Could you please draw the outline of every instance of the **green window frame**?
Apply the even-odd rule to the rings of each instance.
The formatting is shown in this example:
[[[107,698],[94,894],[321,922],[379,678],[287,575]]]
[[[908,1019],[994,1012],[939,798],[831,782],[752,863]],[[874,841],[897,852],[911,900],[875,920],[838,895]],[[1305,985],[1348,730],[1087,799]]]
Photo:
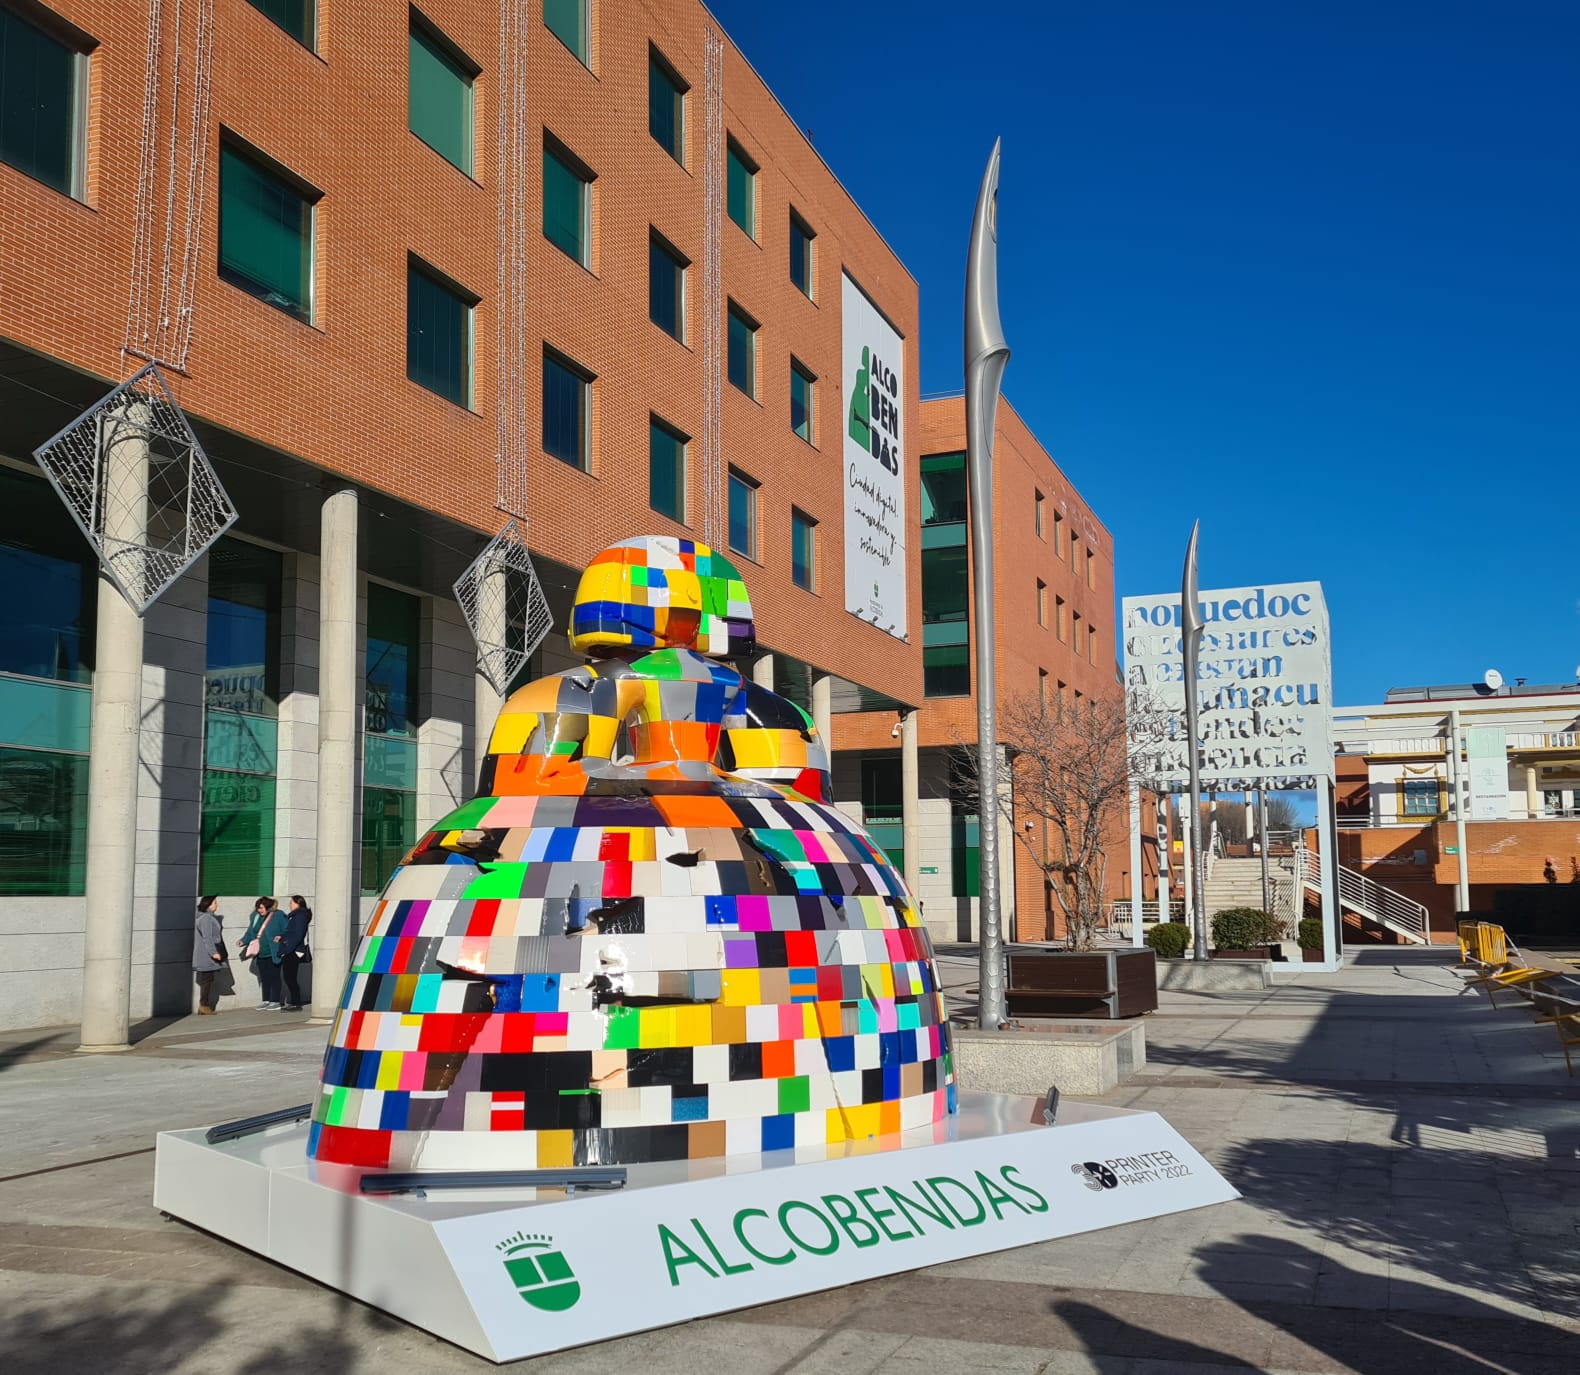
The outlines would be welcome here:
[[[756,239],[756,180],[758,167],[732,138],[727,142],[727,214],[750,238]]]
[[[459,406],[470,408],[472,403],[474,310],[478,299],[417,258],[408,257],[408,343],[407,378]]]
[[[684,166],[685,112],[685,94],[690,88],[679,76],[671,64],[650,45],[649,52],[649,131],[652,138],[678,163]]]
[[[28,176],[64,194],[80,200],[84,195],[87,65],[84,44],[67,39],[64,32],[50,32],[7,5],[0,5],[0,159]]]
[[[727,305],[727,374],[729,382],[747,395],[755,399],[757,392],[757,323],[732,301]]]
[[[543,232],[546,239],[584,268],[589,266],[590,190],[594,175],[561,144],[545,136],[543,159]]]
[[[654,416],[650,416],[649,504],[653,510],[684,525],[685,519],[686,449],[690,438]]]
[[[649,312],[651,321],[677,340],[684,342],[685,324],[685,282],[689,262],[655,232],[650,232],[649,273]]]
[[[311,323],[313,314],[313,271],[315,206],[321,194],[268,162],[263,157],[225,138],[220,148],[219,245],[218,273],[221,279],[300,321]]]
[[[316,38],[316,0],[248,0],[252,7],[258,10],[284,31],[310,50],[314,49]]]
[[[543,448],[545,453],[581,471],[590,471],[590,395],[593,376],[562,354],[546,347],[543,357]]]
[[[588,0],[544,0],[543,10],[545,27],[585,66],[590,66],[588,50],[589,28]]]
[[[816,235],[799,215],[792,210],[790,214],[789,231],[789,274],[791,282],[809,300],[814,298],[814,243]]]
[[[794,585],[809,592],[815,592],[817,539],[816,531],[818,522],[798,509],[792,508],[791,523],[791,550],[792,580]]]
[[[967,519],[969,505],[968,487],[964,452],[924,455],[920,465],[921,474],[922,522],[923,526],[962,523]]]
[[[757,509],[759,485],[755,480],[732,467],[728,472],[728,505],[727,538],[731,550],[753,560],[757,559],[758,514]]]
[[[791,430],[798,436],[809,443],[813,442],[815,417],[814,411],[815,375],[796,359],[792,357],[790,365],[790,408]]]
[[[408,104],[409,130],[467,176],[472,176],[474,164],[475,78],[482,69],[453,44],[434,25],[413,11],[410,22]]]

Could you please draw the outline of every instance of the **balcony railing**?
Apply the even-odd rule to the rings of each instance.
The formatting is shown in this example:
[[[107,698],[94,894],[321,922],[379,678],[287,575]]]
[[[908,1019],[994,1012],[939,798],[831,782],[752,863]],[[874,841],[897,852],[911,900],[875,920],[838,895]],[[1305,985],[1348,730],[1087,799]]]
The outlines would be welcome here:
[[[1426,816],[1374,816],[1340,815],[1335,819],[1338,830],[1399,829],[1417,829],[1438,824],[1451,823],[1454,819],[1449,813]],[[1543,807],[1533,815],[1523,810],[1515,810],[1511,805],[1510,816],[1499,821],[1518,822],[1573,819],[1580,818],[1580,807]],[[1467,825],[1486,819],[1466,815]]]

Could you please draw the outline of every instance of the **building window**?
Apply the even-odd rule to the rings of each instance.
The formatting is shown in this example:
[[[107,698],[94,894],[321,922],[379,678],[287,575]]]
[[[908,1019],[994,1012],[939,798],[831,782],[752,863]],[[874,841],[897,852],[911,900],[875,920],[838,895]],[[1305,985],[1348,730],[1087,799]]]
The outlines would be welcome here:
[[[545,350],[543,364],[543,446],[545,453],[583,471],[590,471],[589,406],[592,376],[567,359],[550,350]]]
[[[816,541],[817,521],[798,510],[792,509],[791,551],[792,555],[792,580],[796,586],[810,592],[815,591]]]
[[[649,130],[652,137],[676,162],[684,165],[684,97],[688,88],[671,66],[650,47],[649,52]]]
[[[1400,816],[1406,817],[1435,818],[1442,814],[1441,801],[1441,781],[1435,777],[1402,779],[1400,783]]]
[[[1045,716],[1049,709],[1049,696],[1048,683],[1049,675],[1047,671],[1039,668],[1038,673],[1038,695],[1039,709]]]
[[[923,626],[948,623],[964,623],[968,617],[970,572],[966,546],[963,541],[957,545],[929,548],[925,544],[922,553],[923,594]]]
[[[1080,613],[1072,613],[1072,641],[1074,653],[1079,659],[1083,654],[1083,642],[1082,638],[1083,624]]]
[[[0,895],[77,896],[85,889],[92,658],[98,581],[96,562],[61,503],[44,479],[0,467],[0,509],[6,513],[6,533],[0,536],[0,584],[7,592],[0,600]]]
[[[678,522],[684,523],[685,483],[685,457],[688,438],[656,418],[650,416],[650,508]]]
[[[280,608],[284,561],[278,552],[222,537],[209,553],[201,843],[198,887],[200,891],[225,894],[270,893],[274,886],[277,745],[280,660]]]
[[[1048,625],[1047,614],[1047,586],[1040,578],[1036,582],[1036,607],[1038,624],[1044,627]]]
[[[732,302],[728,305],[727,346],[727,373],[729,382],[752,398],[756,398],[756,362],[758,325]]]
[[[1079,577],[1081,569],[1081,543],[1079,535],[1072,533],[1070,537],[1070,560],[1073,572]]]
[[[220,156],[219,273],[222,279],[273,306],[306,322],[311,319],[314,204],[318,197],[230,145],[222,143]]]
[[[417,259],[408,259],[408,378],[458,405],[469,408],[471,400],[473,312],[477,299],[441,278]]]
[[[1056,511],[1053,518],[1054,528],[1054,551],[1056,556],[1062,559],[1064,555],[1065,537],[1065,520],[1063,515]]]
[[[866,758],[861,761],[861,796],[864,818],[899,818],[903,812],[903,783],[902,762],[898,757]]]
[[[757,167],[732,139],[727,145],[727,209],[729,217],[749,236],[755,239],[755,199]]]
[[[792,211],[790,217],[789,248],[789,274],[793,285],[809,299],[813,298],[814,267],[813,256],[814,232]]]
[[[922,493],[922,525],[948,524],[965,521],[967,514],[968,488],[964,453],[923,456],[921,463]]]
[[[248,0],[251,4],[299,42],[310,49],[315,45],[315,0]]]
[[[592,173],[572,157],[567,150],[545,138],[543,164],[543,231],[546,238],[583,267],[588,267],[590,186],[593,179]]]
[[[650,279],[649,302],[650,320],[677,340],[684,341],[684,308],[687,261],[653,232],[650,236]]]
[[[924,696],[931,698],[969,696],[971,688],[969,646],[963,643],[958,645],[936,646],[924,645],[923,655],[924,675]]]
[[[815,379],[812,373],[796,360],[791,358],[790,397],[791,427],[794,433],[808,442],[812,442],[814,418],[813,406]]]
[[[415,841],[418,694],[420,681],[422,604],[418,598],[372,582],[367,589],[361,868],[360,886],[363,893],[377,893]]]
[[[1055,620],[1056,634],[1060,641],[1067,641],[1068,631],[1067,617],[1068,613],[1067,605],[1063,597],[1056,597]]]
[[[544,0],[544,24],[584,66],[588,64],[588,0]]]
[[[1088,661],[1095,665],[1097,658],[1097,628],[1089,626],[1087,632],[1087,653]]]
[[[82,51],[25,19],[9,7],[0,5],[0,160],[60,192],[80,199],[83,194],[83,137],[85,128],[86,58]]]
[[[413,13],[410,30],[409,53],[409,130],[469,177],[473,170],[473,144],[474,78],[481,69],[444,38],[439,31]]]
[[[758,484],[751,478],[731,468],[728,475],[728,542],[731,550],[752,559],[757,559]]]
[[[1040,490],[1034,490],[1034,526],[1036,535],[1040,538],[1045,538],[1045,496]]]
[[[1085,576],[1088,587],[1094,590],[1096,578],[1094,560],[1094,549],[1088,544],[1085,562]]]

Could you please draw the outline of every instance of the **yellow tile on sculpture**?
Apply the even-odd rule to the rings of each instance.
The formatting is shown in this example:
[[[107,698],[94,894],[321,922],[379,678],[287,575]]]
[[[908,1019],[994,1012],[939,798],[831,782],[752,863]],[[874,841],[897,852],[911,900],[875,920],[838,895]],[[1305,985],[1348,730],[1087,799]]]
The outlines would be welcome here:
[[[676,1046],[676,1009],[671,1007],[641,1009],[639,1015],[639,1045],[643,1048],[670,1048]]]
[[[712,1028],[711,1009],[705,1005],[695,1006],[680,1006],[675,1009],[675,1044],[679,1046],[699,1046],[707,1044],[711,1037]]]
[[[825,1109],[825,1134],[827,1142],[832,1145],[841,1143],[849,1139],[844,1112],[838,1108]]]
[[[723,1000],[725,1004],[739,1006],[754,1006],[762,1003],[760,971],[756,969],[725,969],[721,977]]]
[[[524,752],[527,743],[540,718],[536,713],[501,713],[497,720],[489,745],[489,752],[497,754],[518,754]]]
[[[537,1136],[537,1169],[556,1169],[571,1168],[574,1164],[574,1132],[570,1130],[538,1131]]]
[[[606,759],[612,755],[620,724],[615,718],[603,716],[588,716],[587,721],[587,730],[583,751],[584,755],[591,758]]]
[[[400,1078],[403,1053],[399,1051],[385,1051],[380,1055],[375,1085],[376,1090],[400,1090]]]

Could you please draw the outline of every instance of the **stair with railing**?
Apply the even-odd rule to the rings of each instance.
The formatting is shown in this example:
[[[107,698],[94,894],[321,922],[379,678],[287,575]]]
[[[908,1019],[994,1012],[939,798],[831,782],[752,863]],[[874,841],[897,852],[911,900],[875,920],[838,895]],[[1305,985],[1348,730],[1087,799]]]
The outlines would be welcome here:
[[[1342,907],[1415,943],[1429,943],[1429,921],[1426,907],[1345,866],[1337,865],[1337,871],[1340,902]],[[1297,910],[1303,908],[1305,889],[1321,892],[1320,858],[1316,851],[1302,847],[1297,857],[1301,888]]]

